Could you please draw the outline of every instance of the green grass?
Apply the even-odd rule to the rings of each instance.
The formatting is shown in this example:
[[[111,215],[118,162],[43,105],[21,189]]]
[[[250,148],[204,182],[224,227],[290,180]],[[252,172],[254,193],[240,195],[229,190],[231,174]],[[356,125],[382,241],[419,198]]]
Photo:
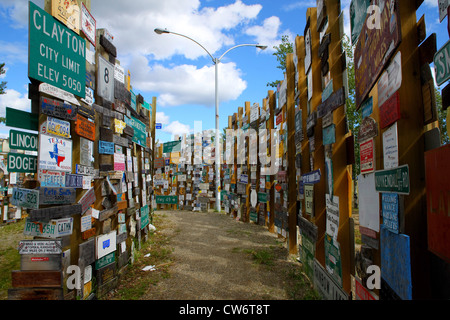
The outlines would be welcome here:
[[[289,297],[293,300],[321,300],[320,296],[317,292],[313,287],[311,283],[308,279],[304,274],[303,269],[300,267],[290,268],[287,273],[288,285],[286,290]]]

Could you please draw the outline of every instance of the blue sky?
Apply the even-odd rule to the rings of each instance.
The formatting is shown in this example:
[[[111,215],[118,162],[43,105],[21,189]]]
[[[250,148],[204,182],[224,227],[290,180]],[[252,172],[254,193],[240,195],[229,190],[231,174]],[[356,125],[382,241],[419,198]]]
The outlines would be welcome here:
[[[103,1],[93,0],[91,12],[97,22],[97,28],[107,28],[114,37],[114,44],[117,48],[118,58],[124,68],[131,71],[131,82],[135,93],[139,93],[150,103],[154,96],[158,98],[157,121],[163,123],[163,129],[157,131],[156,138],[163,142],[172,140],[173,135],[194,130],[194,121],[202,121],[202,129],[215,129],[214,88],[214,66],[211,59],[201,47],[186,39],[173,35],[156,35],[153,31],[157,27],[184,34],[200,42],[214,57],[218,57],[231,47],[245,43],[258,43],[269,46],[264,52],[250,46],[239,48],[228,53],[220,65],[220,128],[227,127],[229,117],[248,101],[261,104],[270,88],[265,85],[269,82],[283,79],[282,71],[278,69],[273,47],[280,43],[282,35],[289,35],[292,42],[296,35],[303,35],[307,7],[315,7],[316,1],[225,0],[135,0],[131,1],[115,0]],[[7,72],[0,81],[7,81],[7,94],[0,96],[0,116],[4,116],[6,106],[29,111],[27,66],[28,58],[28,0],[0,0],[0,62],[6,62]],[[438,0],[426,0],[417,13],[417,19],[425,14],[428,35],[436,32],[438,50],[448,41],[447,18],[439,24]],[[345,30],[348,34],[350,29],[348,20],[350,0],[342,0],[341,5],[345,15]],[[8,137],[9,128],[0,125],[0,137]],[[43,8],[44,0],[35,0],[34,3]]]

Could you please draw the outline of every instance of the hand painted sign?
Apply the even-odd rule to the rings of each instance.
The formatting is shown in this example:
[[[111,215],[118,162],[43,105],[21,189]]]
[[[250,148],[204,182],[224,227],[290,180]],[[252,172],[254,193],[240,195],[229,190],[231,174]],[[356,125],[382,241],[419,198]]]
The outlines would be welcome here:
[[[43,205],[71,204],[76,202],[76,189],[72,188],[57,188],[41,187],[39,194],[39,205]]]
[[[83,98],[85,97],[86,49],[86,41],[81,37],[70,30],[58,22],[49,14],[30,1],[29,6],[29,64],[28,76],[42,82],[48,83]]]
[[[411,262],[410,249],[410,237],[403,234],[395,234],[390,231],[382,224],[380,234],[381,264],[381,276],[386,282],[396,293],[402,300],[412,300]]]
[[[88,139],[92,141],[95,141],[95,123],[82,116],[78,114],[77,117],[76,121],[75,132],[79,135]]]
[[[41,96],[40,106],[40,110],[42,114],[44,114],[62,119],[71,121],[76,119],[78,107],[74,106],[70,104],[64,103],[61,101],[50,99]]]
[[[401,41],[402,36],[401,31],[400,15],[398,11],[399,5],[398,0],[386,1],[383,8],[378,8],[382,10],[380,19],[375,19],[380,22],[379,26],[374,24],[373,19],[369,14],[367,16],[357,43],[354,55],[355,59],[355,70],[356,88],[355,95],[357,109],[359,109],[362,102],[366,99],[368,94],[373,87],[377,80],[383,70],[385,64],[395,51]]]
[[[314,185],[306,184],[304,185],[305,201],[305,210],[306,214],[313,216],[314,216]]]
[[[434,149],[425,153],[425,164],[427,199],[427,214],[428,236],[428,246],[429,250],[446,261],[450,263],[450,217],[449,213],[450,209],[450,180],[448,179],[450,170],[449,166],[450,162],[450,144],[440,148]]]
[[[402,69],[401,52],[399,51],[394,58],[392,62],[387,69],[383,73],[380,78],[378,82],[378,104],[382,105],[401,87],[402,81]]]
[[[393,168],[398,167],[399,163],[398,136],[397,123],[396,123],[388,129],[383,133],[383,147],[384,165],[384,169],[389,169]]]
[[[72,141],[43,134],[42,133],[40,138],[39,155],[39,170],[51,170],[68,172],[72,172]]]
[[[99,154],[112,155],[114,155],[115,150],[115,146],[113,142],[108,142],[99,140],[98,142],[99,150]]]
[[[76,0],[51,0],[51,14],[73,31],[78,34],[80,27],[80,8]]]
[[[399,233],[399,194],[394,194],[382,193],[382,208],[383,224],[388,230],[397,234]]]
[[[11,198],[10,199],[11,203],[16,206],[25,208],[34,209],[38,209],[39,207],[39,192],[38,190],[34,190],[18,188],[13,188],[13,193]]]
[[[22,132],[14,130],[10,130],[9,141],[9,143],[10,149],[17,150],[39,151],[38,150],[38,136],[39,135],[30,133]]]
[[[81,12],[81,28],[82,32],[83,32],[88,40],[92,43],[95,48],[96,44],[96,21],[84,4],[85,3],[82,3]]]

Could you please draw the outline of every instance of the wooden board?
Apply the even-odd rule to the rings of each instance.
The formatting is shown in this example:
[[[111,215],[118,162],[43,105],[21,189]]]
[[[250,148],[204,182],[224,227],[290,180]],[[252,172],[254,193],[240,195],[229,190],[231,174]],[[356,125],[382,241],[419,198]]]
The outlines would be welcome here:
[[[39,289],[33,288],[29,288],[25,289],[8,289],[8,300],[64,300],[63,289],[61,288],[56,289],[38,288]]]
[[[59,271],[12,271],[12,288],[57,288],[62,287],[62,273]]]

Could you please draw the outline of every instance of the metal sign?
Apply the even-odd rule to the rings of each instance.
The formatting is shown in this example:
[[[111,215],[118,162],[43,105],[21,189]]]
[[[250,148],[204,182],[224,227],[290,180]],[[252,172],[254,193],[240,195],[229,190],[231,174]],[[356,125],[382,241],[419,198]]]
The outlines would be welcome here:
[[[77,113],[78,107],[64,102],[43,97],[41,97],[40,104],[40,112],[43,114],[54,117],[66,120],[76,120]]]
[[[30,236],[35,236],[47,238],[56,238],[72,234],[73,228],[73,218],[68,218],[53,220],[49,222],[31,222],[29,218],[27,218],[25,224],[23,234]]]
[[[41,134],[40,138],[39,153],[39,170],[51,170],[68,172],[72,172],[72,141],[47,135]]]
[[[388,230],[397,234],[399,233],[399,194],[394,194],[382,193],[382,208],[383,224]]]
[[[370,139],[360,144],[360,164],[361,174],[367,174],[373,172],[375,169],[375,148],[374,139]]]
[[[8,172],[29,173],[36,173],[37,171],[37,162],[38,158],[34,156],[22,155],[24,154],[9,153],[8,156]]]
[[[156,203],[159,204],[169,204],[173,205],[178,203],[178,197],[176,196],[161,196],[157,195],[156,198]]]
[[[162,128],[162,123],[156,123],[155,128],[157,130],[163,129]]]
[[[70,131],[70,122],[51,117],[47,117],[47,133],[50,134],[65,138],[71,138]]]
[[[15,130],[10,130],[9,141],[9,143],[10,149],[17,150],[39,151],[38,150],[38,136],[39,135],[30,133],[17,131]]]
[[[34,190],[18,188],[14,188],[13,191],[12,197],[10,199],[11,203],[16,206],[25,208],[34,209],[38,209],[39,207],[39,192],[38,190]]]
[[[39,194],[39,205],[49,205],[70,204],[75,203],[76,199],[76,189],[72,188],[57,188],[41,187]]]
[[[348,294],[337,284],[335,282],[326,270],[322,266],[315,258],[314,263],[314,286],[320,295],[326,300],[349,300]]]
[[[81,10],[81,28],[82,32],[83,32],[88,40],[92,43],[95,48],[96,44],[96,21],[84,4],[85,3],[82,3]]]
[[[19,242],[18,250],[20,255],[27,254],[62,254],[62,244],[60,240],[23,240]]]
[[[85,99],[86,52],[86,41],[66,27],[62,25],[49,14],[30,1],[29,4],[29,63],[28,76],[39,81],[47,83],[74,94]]]
[[[65,187],[66,185],[66,172],[53,171],[45,170],[39,170],[38,175],[38,181],[40,182],[40,186],[43,187]]]
[[[437,85],[439,86],[445,82],[450,79],[450,40],[445,43],[443,47],[437,51],[434,57],[435,72]]]
[[[27,112],[6,107],[6,126],[11,127],[29,130],[38,131],[39,121],[38,114],[34,114]]]
[[[388,129],[383,133],[383,151],[384,165],[384,169],[389,169],[394,168],[399,166],[398,134],[397,123],[396,123]]]
[[[370,6],[370,0],[352,0],[350,4],[350,12],[351,32],[351,36],[352,44],[355,44],[357,41],[366,19],[368,7]]]
[[[104,99],[110,102],[114,102],[114,65],[104,59],[102,56],[98,55],[98,63],[97,86],[97,94]]]
[[[375,174],[375,183],[376,191],[380,192],[391,193],[397,193],[407,195],[409,195],[410,191],[409,166],[405,165],[395,168],[386,170],[376,171]]]

